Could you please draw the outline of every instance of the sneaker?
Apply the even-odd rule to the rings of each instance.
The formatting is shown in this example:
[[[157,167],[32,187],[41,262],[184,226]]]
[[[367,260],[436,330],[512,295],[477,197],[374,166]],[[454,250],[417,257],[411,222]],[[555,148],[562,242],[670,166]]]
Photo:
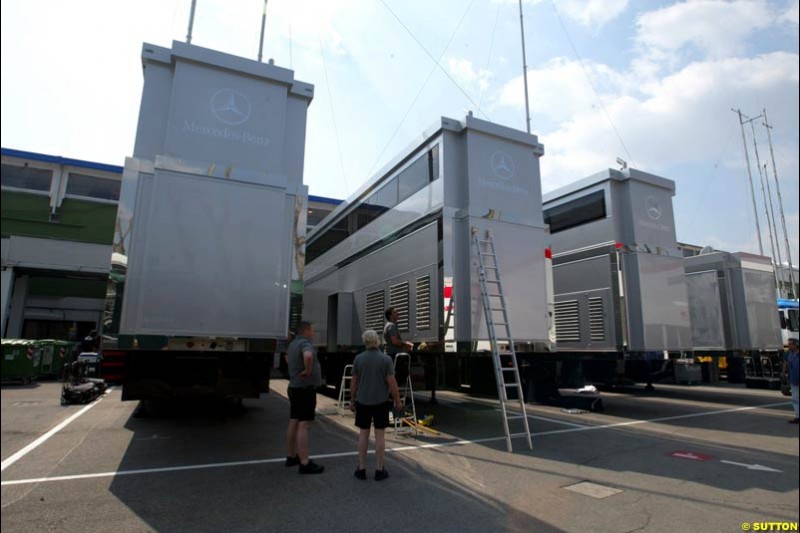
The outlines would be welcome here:
[[[384,469],[375,471],[375,480],[377,481],[381,481],[386,479],[390,476],[389,475],[388,471],[384,468]]]
[[[357,469],[354,473],[354,475],[357,479],[362,480],[366,480],[366,469]]]
[[[285,465],[287,467],[293,467],[298,465],[301,463],[300,459],[298,455],[297,455],[293,457],[286,456]]]
[[[324,471],[324,467],[313,462],[313,461],[309,460],[309,461],[306,465],[300,464],[299,469],[299,474],[320,474]]]

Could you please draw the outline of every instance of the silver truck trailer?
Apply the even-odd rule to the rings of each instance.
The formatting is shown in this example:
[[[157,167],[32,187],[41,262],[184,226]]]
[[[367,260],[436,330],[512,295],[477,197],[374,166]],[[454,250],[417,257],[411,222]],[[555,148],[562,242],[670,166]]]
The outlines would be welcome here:
[[[647,361],[645,365],[629,362],[628,369],[638,380],[643,372],[655,367],[649,361],[664,361],[665,354],[686,352],[692,349],[689,309],[682,254],[677,246],[672,204],[675,188],[674,182],[636,169],[614,170],[609,169],[544,195],[544,221],[549,224],[552,239],[556,334],[559,356],[583,361],[583,368],[588,374],[593,361],[600,361],[592,371],[610,372],[616,361]]]
[[[464,121],[444,118],[322,221],[307,237],[303,315],[316,324],[317,342],[323,350],[327,383],[339,385],[343,366],[362,343],[360,334],[366,329],[383,330],[385,309],[391,306],[400,312],[399,329],[404,340],[424,344],[430,354],[475,354],[488,338],[477,271],[477,254],[471,233],[474,227],[482,234],[491,230],[506,294],[512,334],[519,351],[547,351],[553,348],[552,301],[549,260],[546,256],[549,238],[542,218],[539,161],[544,149],[535,136],[468,116]],[[436,357],[443,369],[459,367],[439,374],[439,382],[458,385],[470,383],[471,361],[455,357]],[[487,366],[479,371],[491,386],[495,382],[488,357],[483,359]]]
[[[684,259],[688,285],[693,347],[696,356],[712,357],[707,363],[716,377],[719,357],[724,357],[728,382],[743,382],[752,387],[767,388],[780,388],[781,361],[778,355],[782,347],[780,318],[776,304],[776,286],[771,258],[742,252],[734,253],[711,251]]]
[[[150,399],[201,393],[233,398],[256,397],[267,390],[276,342],[287,337],[293,300],[300,297],[303,267],[302,240],[305,233],[305,189],[302,183],[307,108],[313,96],[313,86],[294,79],[290,70],[174,41],[171,49],[147,44],[143,46],[144,87],[133,156],[126,159],[113,247],[115,258],[110,276],[103,351],[107,364],[124,365],[123,400]]]
[[[776,351],[781,348],[780,325],[776,304],[776,294],[772,262],[770,258],[742,252],[734,253],[715,251],[684,259],[689,296],[693,350],[699,354],[732,355],[755,351]]]

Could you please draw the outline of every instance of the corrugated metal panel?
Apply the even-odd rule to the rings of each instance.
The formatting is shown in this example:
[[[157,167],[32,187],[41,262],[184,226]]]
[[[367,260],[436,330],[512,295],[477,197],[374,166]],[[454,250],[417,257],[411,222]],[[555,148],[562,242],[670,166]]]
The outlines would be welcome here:
[[[555,317],[557,342],[580,342],[580,325],[578,304],[578,300],[569,300],[555,303]]]
[[[398,313],[399,317],[397,323],[399,331],[409,332],[409,282],[407,281],[390,286],[390,307],[394,308]]]
[[[588,300],[590,328],[590,337],[591,341],[605,341],[605,318],[604,301],[602,297],[590,297]]]
[[[430,274],[416,279],[416,310],[415,317],[417,330],[429,330],[431,327],[431,285]]]
[[[371,329],[380,332],[383,330],[385,305],[384,289],[366,294],[366,319],[365,321],[366,329]]]

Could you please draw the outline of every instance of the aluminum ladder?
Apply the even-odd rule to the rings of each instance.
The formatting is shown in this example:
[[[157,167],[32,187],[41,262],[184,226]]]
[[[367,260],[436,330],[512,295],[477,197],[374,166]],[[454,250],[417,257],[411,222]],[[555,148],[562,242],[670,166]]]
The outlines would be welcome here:
[[[513,452],[509,422],[513,419],[522,418],[528,446],[532,450],[532,443],[515,350],[500,273],[498,260],[491,232],[486,229],[482,239],[481,232],[477,227],[472,227],[473,239],[476,245],[478,258],[478,271],[484,311],[491,348],[493,363],[508,451]],[[503,367],[500,350],[500,343],[507,344],[509,352],[503,355],[510,356],[510,363]],[[509,414],[508,405],[517,403],[521,413]],[[517,399],[509,399],[508,389],[517,389]],[[503,318],[495,319],[495,313],[500,314]]]
[[[344,367],[341,384],[339,389],[339,393],[337,405],[337,411],[340,416],[344,416],[348,411],[351,404],[354,400],[351,396],[351,387],[353,364],[349,364]]]
[[[398,417],[393,414],[393,422],[396,435],[397,434],[408,432],[418,436],[419,432],[417,427],[418,423],[412,384],[411,377],[411,355],[405,352],[402,352],[395,355],[394,363],[395,375],[398,376],[397,369],[403,367],[407,368],[407,375],[404,383],[402,386],[398,382],[398,389],[401,400],[404,406],[404,410],[407,408],[409,398],[410,402],[411,411],[410,415],[406,415],[405,411],[403,417]],[[404,420],[410,419],[407,427],[403,428]]]

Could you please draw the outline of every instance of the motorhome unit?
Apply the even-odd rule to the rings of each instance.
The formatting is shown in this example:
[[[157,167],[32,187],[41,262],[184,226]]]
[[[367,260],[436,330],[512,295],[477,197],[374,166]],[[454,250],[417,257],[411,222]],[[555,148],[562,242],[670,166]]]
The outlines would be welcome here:
[[[706,355],[744,355],[751,352],[776,351],[782,347],[780,331],[781,327],[776,300],[775,280],[771,258],[742,252],[732,253],[717,251],[705,253],[684,259],[689,296],[693,348],[696,353]]]
[[[544,195],[544,220],[549,225],[552,241],[556,334],[559,357],[571,357],[585,361],[650,360],[664,360],[664,354],[691,351],[691,333],[688,300],[682,256],[677,247],[672,203],[676,185],[670,180],[629,168],[621,171],[609,169]]]
[[[144,86],[133,156],[126,160],[113,247],[114,255],[106,309],[104,355],[124,365],[123,400],[169,398],[186,394],[210,394],[232,398],[255,397],[267,390],[276,341],[286,338],[294,296],[300,297],[303,265],[302,238],[305,234],[305,188],[302,183],[307,108],[313,96],[313,86],[294,79],[293,71],[174,41],[171,49],[145,44],[143,48]]]
[[[507,294],[507,307],[513,337],[519,351],[547,351],[553,349],[551,288],[547,229],[542,218],[539,160],[544,151],[536,136],[469,116],[463,121],[444,118],[333,211],[307,236],[303,315],[316,324],[317,341],[324,352],[327,382],[338,385],[343,366],[361,344],[361,332],[367,329],[383,330],[385,308],[394,307],[400,313],[399,328],[404,340],[424,344],[431,354],[474,354],[488,338],[477,271],[478,259],[472,232],[491,233]],[[444,357],[446,369],[456,362],[462,376],[438,377],[443,381],[468,383],[470,362],[453,357]],[[493,382],[490,366],[486,375]]]

